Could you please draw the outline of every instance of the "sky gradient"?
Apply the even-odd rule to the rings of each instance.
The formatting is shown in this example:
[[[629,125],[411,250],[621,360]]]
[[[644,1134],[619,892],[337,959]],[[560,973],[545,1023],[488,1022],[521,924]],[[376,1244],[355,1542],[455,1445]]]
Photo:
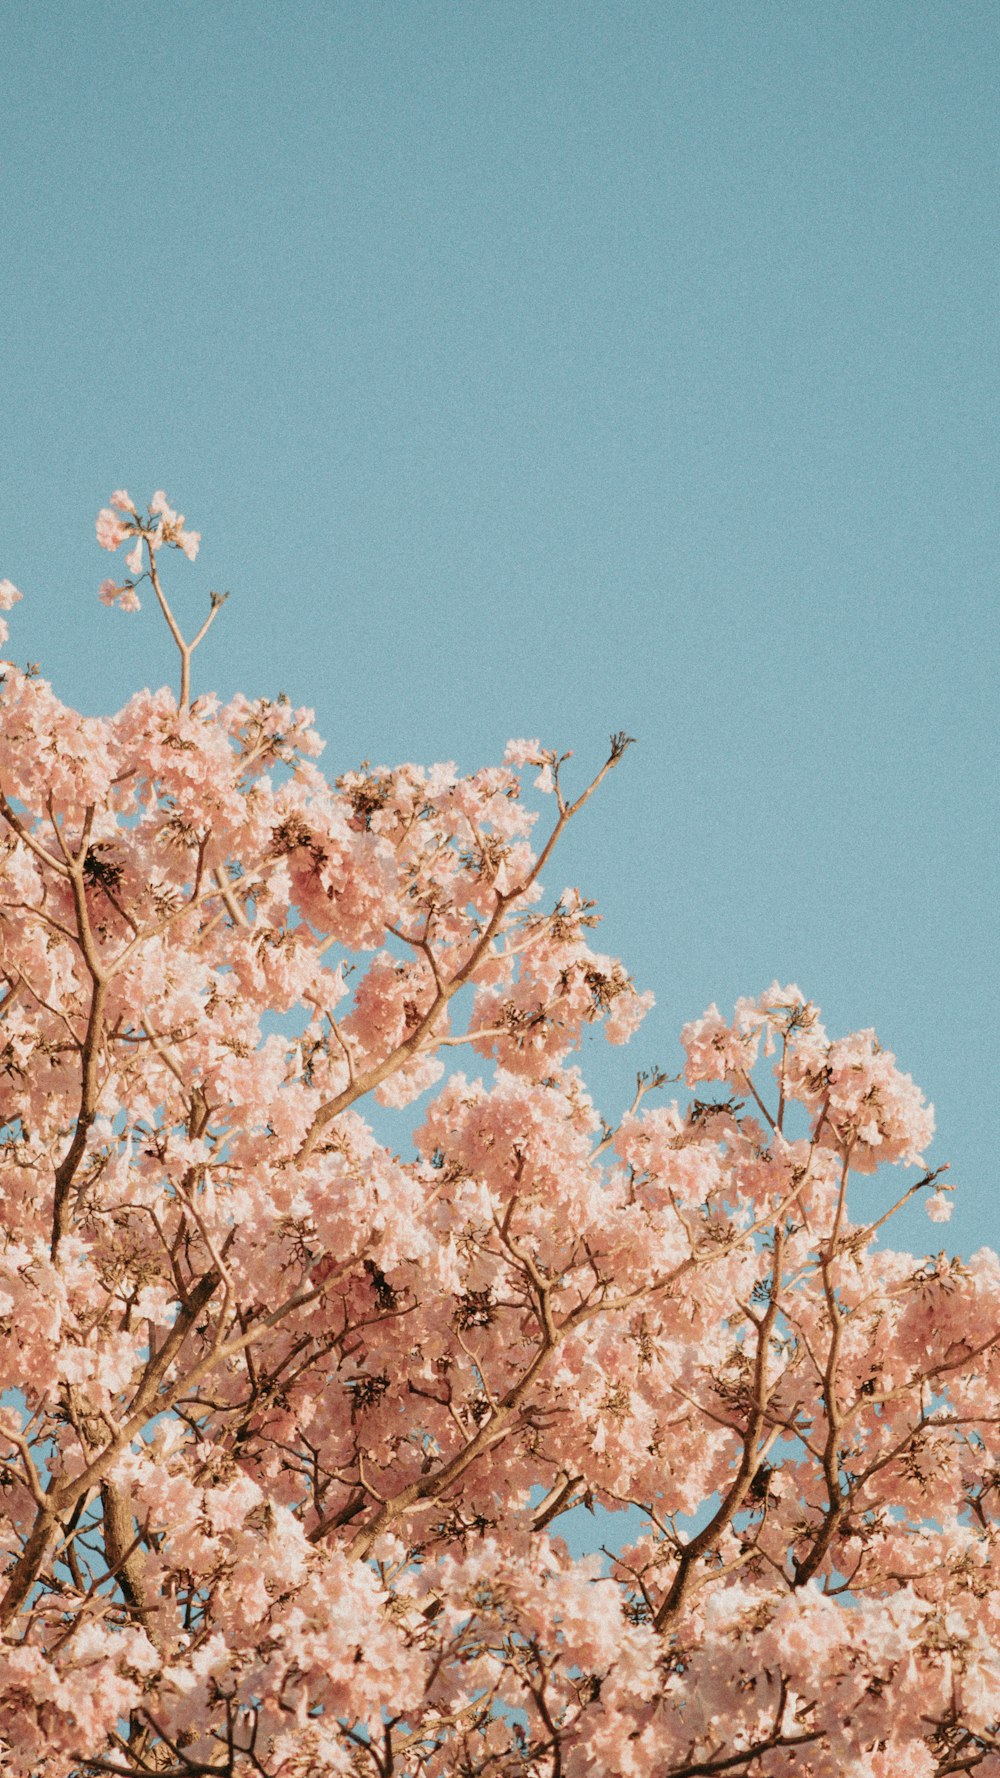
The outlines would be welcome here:
[[[137,619],[99,609],[94,512],[119,485],[143,501],[160,486],[205,538],[195,567],[172,555],[169,581],[190,624],[215,586],[234,595],[195,664],[195,689],[278,691],[315,706],[331,774],[360,761],[494,761],[512,734],[576,750],[582,777],[621,727],[639,741],[547,875],[552,891],[575,881],[605,909],[600,944],[624,957],[659,1006],[629,1051],[584,1056],[607,1115],[627,1099],[636,1066],[679,1066],[678,1028],[707,1005],[791,979],[822,1006],[831,1034],[871,1025],[937,1104],[940,1160],[962,1189],[949,1231],[913,1217],[906,1237],[920,1246],[1000,1244],[995,1161],[986,1124],[997,1048],[996,625],[1000,14],[994,4],[628,3],[189,3],[59,5],[37,0],[0,18],[0,231],[3,277],[0,389],[8,447],[0,498],[0,570],[26,593],[11,622],[15,658],[37,660],[65,699],[93,713],[116,708],[138,684],[175,678],[169,642],[147,607]]]

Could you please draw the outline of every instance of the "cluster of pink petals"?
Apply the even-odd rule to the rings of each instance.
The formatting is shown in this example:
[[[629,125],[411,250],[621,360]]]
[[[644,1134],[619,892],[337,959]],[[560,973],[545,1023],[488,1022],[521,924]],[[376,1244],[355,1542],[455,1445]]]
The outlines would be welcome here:
[[[700,1018],[685,1025],[680,1036],[686,1052],[685,1081],[692,1087],[704,1082],[723,1081],[737,1092],[745,1089],[748,1078],[757,1060],[763,1038],[765,1055],[773,1054],[778,1039],[794,1029],[811,1028],[816,1013],[793,983],[783,987],[776,981],[756,999],[742,998],[737,1002],[732,1023],[727,1023],[714,1002]]]
[[[110,508],[104,508],[98,513],[96,521],[96,533],[98,544],[103,548],[110,551],[116,550],[127,537],[134,534],[134,527],[125,522],[117,511]]]
[[[522,767],[554,770],[558,757],[528,740],[478,772],[408,764],[323,775],[312,711],[275,700],[138,692],[113,718],[82,717],[37,676],[11,668],[0,687],[0,939],[2,943],[0,1189],[0,1767],[13,1778],[62,1778],[76,1770],[232,1772],[234,1778],[355,1778],[363,1766],[426,1778],[638,1778],[730,1770],[775,1778],[925,1778],[960,1769],[999,1778],[1000,1644],[1000,1260],[986,1249],[964,1261],[895,1251],[851,1175],[920,1158],[933,1133],[931,1108],[870,1030],[830,1039],[798,987],[779,985],[685,1026],[686,1076],[675,1104],[639,1092],[606,1124],[574,1059],[591,1029],[624,1042],[652,1004],[619,960],[592,947],[592,904],[569,888],[553,904],[537,879],[550,832],[524,793]],[[122,489],[98,522],[104,539],[149,535]],[[149,508],[154,547],[192,537],[159,495]],[[573,1508],[616,1556],[572,1556]],[[952,1195],[922,1180],[932,1220],[945,1220]],[[394,1115],[422,1097],[417,1129]]]
[[[181,550],[192,562],[197,555],[201,539],[200,533],[186,530],[184,516],[170,507],[163,490],[158,490],[153,496],[149,504],[149,512],[159,521],[157,529],[158,535],[153,544],[154,549],[164,543],[173,545]]]
[[[829,1040],[813,1007],[793,984],[783,988],[776,983],[756,1000],[739,1000],[731,1023],[725,1020],[714,1003],[701,1018],[685,1026],[681,1036],[687,1055],[685,1078],[690,1086],[722,1080],[736,1095],[747,1091],[763,1038],[766,1055],[781,1051],[775,1070],[783,1100],[798,1099],[815,1115],[818,1141],[850,1154],[853,1170],[868,1173],[885,1163],[919,1164],[934,1134],[934,1114],[910,1076],[899,1070],[894,1056],[880,1046],[873,1030],[865,1030],[843,1039]],[[939,1205],[934,1215],[943,1220]]]
[[[872,1172],[881,1164],[901,1161],[908,1165],[920,1164],[934,1133],[934,1113],[911,1078],[897,1067],[894,1054],[881,1048],[874,1031],[868,1029],[829,1043],[821,1027],[813,1026],[790,1042],[786,1072],[786,1091],[825,1118],[824,1138],[850,1154],[852,1167],[859,1172]]]
[[[504,752],[504,763],[518,769],[526,764],[542,766],[550,755],[542,748],[540,740],[512,739],[507,742]]]
[[[99,589],[99,598],[101,603],[107,606],[117,605],[119,609],[128,612],[138,611],[141,607],[134,585],[129,581],[119,585],[111,578],[105,578],[101,583]]]
[[[0,580],[0,611],[7,612],[24,596],[9,579]],[[9,639],[9,627],[4,620],[0,617],[0,646]]]
[[[555,788],[555,772],[557,757],[554,751],[543,748],[538,740],[511,739],[507,744],[504,754],[504,762],[517,769],[527,765],[537,766],[541,768],[533,782],[535,788],[545,793],[552,793]]]
[[[167,545],[178,548],[192,561],[197,557],[201,534],[186,529],[184,516],[171,508],[163,491],[158,489],[149,502],[148,516],[144,521],[126,490],[116,490],[111,497],[109,506],[97,513],[96,534],[99,545],[109,551],[116,551],[128,538],[134,538],[134,545],[124,560],[133,580],[142,574],[144,543],[152,554]],[[140,605],[131,580],[120,586],[106,578],[101,584],[99,595],[102,603],[127,611],[138,610]]]

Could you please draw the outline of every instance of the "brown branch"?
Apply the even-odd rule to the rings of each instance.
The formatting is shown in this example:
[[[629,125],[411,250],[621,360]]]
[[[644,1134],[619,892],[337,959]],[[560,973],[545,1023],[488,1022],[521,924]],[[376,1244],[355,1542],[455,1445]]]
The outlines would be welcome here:
[[[778,1310],[781,1291],[784,1236],[782,1224],[775,1227],[771,1287],[767,1307],[758,1325],[754,1363],[753,1390],[741,1456],[735,1476],[721,1504],[706,1526],[683,1547],[673,1581],[654,1617],[654,1627],[661,1633],[675,1620],[683,1607],[692,1584],[694,1564],[712,1547],[743,1505],[761,1459],[758,1442],[766,1423],[768,1400],[767,1358],[771,1332]]]

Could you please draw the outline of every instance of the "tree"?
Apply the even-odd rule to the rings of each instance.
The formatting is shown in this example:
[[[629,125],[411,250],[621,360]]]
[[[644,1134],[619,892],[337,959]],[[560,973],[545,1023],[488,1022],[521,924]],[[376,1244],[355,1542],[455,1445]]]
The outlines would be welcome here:
[[[596,911],[575,891],[546,901],[541,880],[560,835],[627,750],[620,734],[593,782],[570,794],[565,755],[515,741],[501,764],[462,777],[450,766],[320,774],[310,713],[278,700],[190,698],[192,643],[183,639],[160,576],[169,547],[195,557],[198,539],[158,493],[144,517],[121,491],[97,522],[106,549],[129,543],[128,579],[103,583],[102,599],[134,610],[148,581],[181,655],[181,693],[140,691],[113,719],[79,717],[33,671],[6,667],[0,747],[3,1132],[0,1743],[17,1778],[89,1773],[390,1778],[913,1777],[1000,1770],[997,1539],[1000,1264],[994,1254],[920,1260],[880,1245],[887,1217],[866,1212],[866,1177],[885,1162],[919,1166],[934,1123],[921,1094],[869,1031],[831,1040],[797,987],[778,987],[686,1026],[682,1104],[647,1099],[668,1082],[654,1069],[613,1128],[600,1120],[573,1057],[591,1025],[621,1043],[649,1006],[620,963],[590,947]],[[574,1560],[560,1534],[562,1515],[576,1505],[641,1508],[643,1528],[628,1547]],[[370,1103],[422,1105],[405,1156],[375,1134]],[[921,1173],[897,1202],[927,1190],[933,1218],[950,1207],[935,1173]],[[550,812],[547,824],[525,802],[525,772]]]

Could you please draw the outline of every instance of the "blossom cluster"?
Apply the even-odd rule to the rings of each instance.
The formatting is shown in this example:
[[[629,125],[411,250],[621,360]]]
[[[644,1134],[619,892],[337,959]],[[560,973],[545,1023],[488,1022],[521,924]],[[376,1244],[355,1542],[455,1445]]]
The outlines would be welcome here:
[[[124,560],[130,576],[121,586],[109,577],[100,584],[99,597],[104,605],[116,605],[124,611],[138,611],[141,605],[134,584],[143,573],[144,543],[147,549],[151,569],[158,550],[169,545],[181,550],[191,562],[196,558],[201,541],[199,532],[185,529],[185,517],[171,508],[163,491],[157,491],[150,501],[146,518],[142,519],[127,490],[117,490],[110,496],[110,505],[99,512],[96,522],[96,534],[99,545],[110,552],[117,551],[124,542],[134,538],[133,545]]]
[[[2,579],[0,583],[0,611],[8,613],[23,596],[17,587],[8,579]],[[10,632],[9,628],[4,619],[0,618],[0,646],[9,639]]]
[[[867,1177],[884,1164],[920,1169],[934,1130],[931,1108],[870,1030],[831,1039],[799,988],[779,985],[685,1026],[683,1090],[671,1101],[664,1070],[645,1070],[610,1121],[593,1104],[581,1067],[594,1034],[624,1042],[652,1004],[617,958],[591,944],[597,911],[575,888],[550,898],[540,880],[554,843],[624,751],[621,736],[591,783],[566,790],[567,754],[517,740],[497,767],[366,767],[322,774],[312,711],[277,700],[140,691],[109,719],[79,716],[36,674],[8,668],[0,733],[0,1330],[0,1763],[12,1778],[76,1778],[90,1772],[243,1778],[682,1778],[719,1772],[742,1778],[1000,1778],[1000,1541],[997,1522],[1000,1260],[985,1249],[966,1262],[894,1250]],[[104,547],[195,552],[197,539],[158,494],[146,518],[119,492],[97,522]],[[628,1509],[607,1555],[573,1556],[569,1516]],[[951,1199],[937,1168],[899,1186],[940,1220]],[[382,1111],[414,1106],[410,1138]]]

